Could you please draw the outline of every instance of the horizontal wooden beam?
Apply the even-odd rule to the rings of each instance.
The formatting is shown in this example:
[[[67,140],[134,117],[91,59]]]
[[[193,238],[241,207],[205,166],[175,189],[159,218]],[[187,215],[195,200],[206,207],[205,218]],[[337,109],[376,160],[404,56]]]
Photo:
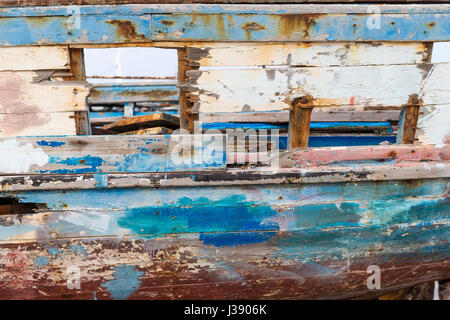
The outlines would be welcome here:
[[[388,42],[366,43],[357,42],[353,43],[343,42],[321,43],[298,43],[290,42],[268,43],[224,43],[211,43],[201,46],[187,47],[187,55],[190,65],[213,69],[222,67],[253,66],[298,66],[307,67],[374,65],[409,64],[416,64],[428,62],[431,52],[430,44],[424,43],[394,43]]]
[[[294,167],[300,167],[347,164],[350,166],[354,165],[363,166],[371,162],[377,162],[381,165],[384,162],[391,162],[395,163],[409,161],[450,161],[450,145],[436,147],[433,145],[415,146],[401,145],[395,145],[391,146],[362,146],[348,147],[314,148],[294,150],[282,154],[280,158],[280,166],[285,168]]]
[[[108,0],[2,0],[0,3],[0,7],[38,6],[73,5],[107,5],[130,4],[148,4],[149,2],[157,4],[157,3],[168,4],[182,4],[186,3],[186,0]],[[399,3],[417,4],[436,3],[446,3],[448,0],[224,0],[189,0],[189,3],[200,3],[204,4],[208,3],[213,4],[243,4],[247,3],[252,4],[275,4],[280,3],[284,4],[289,3],[289,4],[318,3],[352,4],[357,3],[370,3],[374,4]]]
[[[68,46],[53,46],[51,47],[8,47],[0,48],[0,71],[9,71],[52,70],[50,69],[57,70],[70,69],[70,63]]]
[[[336,121],[337,122],[359,122],[368,121],[372,122],[383,121],[391,121],[395,122],[399,120],[400,110],[354,111],[341,111],[335,110],[329,111],[323,110],[318,112],[313,110],[311,117],[311,121],[322,122]],[[200,113],[200,121],[203,123],[218,123],[222,122],[249,123],[269,123],[280,124],[289,122],[289,111],[275,111],[273,112],[233,112],[211,113]]]
[[[91,93],[88,99],[88,102],[93,105],[98,104],[114,104],[130,102],[176,101],[179,99],[179,91],[175,84],[114,84],[110,85],[96,85],[91,89]]]
[[[28,191],[89,189],[120,188],[151,188],[229,186],[288,184],[330,183],[364,181],[383,181],[421,179],[450,178],[450,164],[444,161],[438,162],[425,162],[408,161],[396,164],[366,165],[361,167],[325,166],[308,167],[300,169],[294,168],[280,168],[276,173],[270,169],[265,170],[243,169],[230,169],[221,172],[161,173],[103,173],[100,180],[97,174],[49,174],[0,176],[0,190],[6,192]]]
[[[264,41],[414,41],[450,41],[450,4],[430,5],[380,5],[375,8],[369,4],[361,5],[231,5],[181,4],[177,5],[143,4],[113,6],[43,7],[1,8],[0,13],[0,46],[44,45],[67,44],[111,44],[142,43],[158,41]]]
[[[207,153],[209,144],[214,142],[214,136],[204,134],[196,143],[191,135],[185,139],[175,136],[151,136],[139,138],[131,136],[90,136],[13,138],[0,139],[0,153],[5,156],[0,157],[0,174],[16,173],[51,174],[88,173],[125,172],[159,172],[182,171],[211,170],[222,170],[225,166],[225,152],[220,149],[214,154]]]
[[[407,104],[411,95],[417,95],[423,101],[423,105],[448,104],[450,100],[450,89],[442,79],[450,72],[450,63],[438,63],[436,64],[398,65],[336,67],[313,67],[263,68],[243,69],[237,68],[221,70],[199,70],[187,72],[189,79],[181,86],[189,91],[194,104],[193,111],[198,112],[254,112],[284,110],[290,107],[288,102],[298,97],[310,95],[314,98],[312,103],[314,107],[344,107],[348,108],[377,106],[388,108]]]

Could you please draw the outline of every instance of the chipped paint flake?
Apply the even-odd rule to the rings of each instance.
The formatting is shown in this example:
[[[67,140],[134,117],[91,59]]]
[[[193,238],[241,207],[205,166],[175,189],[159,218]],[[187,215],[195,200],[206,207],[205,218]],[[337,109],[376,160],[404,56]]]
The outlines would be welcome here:
[[[40,148],[34,148],[32,144],[28,143],[24,145],[19,144],[16,139],[0,141],[0,155],[2,155],[0,158],[0,167],[2,172],[9,173],[24,173],[29,171],[31,166],[34,165],[41,166],[45,165],[49,162],[49,158],[47,154]]]

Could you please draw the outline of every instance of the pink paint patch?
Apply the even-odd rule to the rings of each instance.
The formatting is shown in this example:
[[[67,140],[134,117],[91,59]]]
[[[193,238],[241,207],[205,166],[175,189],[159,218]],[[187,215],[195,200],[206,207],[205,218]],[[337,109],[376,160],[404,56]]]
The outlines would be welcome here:
[[[353,95],[350,99],[350,105],[354,105],[355,103],[355,99]]]

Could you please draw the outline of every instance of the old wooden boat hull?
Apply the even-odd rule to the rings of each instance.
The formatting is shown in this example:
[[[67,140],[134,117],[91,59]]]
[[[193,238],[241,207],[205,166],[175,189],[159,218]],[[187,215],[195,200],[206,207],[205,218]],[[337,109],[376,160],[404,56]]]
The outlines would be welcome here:
[[[0,278],[0,297],[6,299],[22,298],[33,299],[207,299],[334,298],[373,297],[394,289],[450,276],[449,253],[450,223],[449,175],[450,147],[415,146],[352,147],[355,152],[349,154],[346,148],[325,148],[291,151],[281,155],[280,168],[222,169],[219,161],[212,167],[185,168],[153,165],[153,172],[141,173],[146,169],[111,163],[113,150],[107,148],[108,137],[68,137],[64,138],[23,138],[17,142],[30,141],[49,156],[49,163],[31,166],[25,175],[4,174],[0,179],[2,204],[10,203],[10,215],[1,217],[0,263],[3,269]],[[105,147],[97,162],[88,159],[96,156],[75,157],[66,153],[77,145],[86,150],[93,139],[103,139]],[[368,267],[374,265],[381,269],[381,289],[368,289]],[[136,144],[128,148],[128,160],[138,165],[132,151]],[[74,275],[78,275],[80,288],[71,286]],[[154,151],[146,156],[164,158],[164,153]],[[153,163],[148,157],[140,165]],[[146,138],[128,137],[141,142]]]
[[[50,298],[177,299],[345,298],[359,296],[375,296],[387,291],[430,280],[446,278],[450,275],[449,254],[449,224],[450,202],[448,195],[449,179],[420,180],[293,185],[189,187],[95,190],[16,192],[3,195],[20,199],[21,203],[43,204],[50,209],[41,213],[15,216],[12,220],[3,219],[1,228],[2,240],[0,259],[2,266],[0,298],[46,299]],[[380,266],[382,290],[369,290],[367,286],[367,268],[371,265]],[[81,287],[77,290],[68,289],[68,271],[74,266],[81,271]]]
[[[317,299],[368,298],[421,282],[449,278],[450,93],[447,80],[450,64],[431,62],[432,42],[450,40],[450,4],[414,0],[417,4],[388,4],[370,0],[363,4],[349,4],[355,1],[287,1],[290,5],[261,0],[264,5],[224,4],[211,0],[204,4],[166,4],[121,0],[112,6],[101,0],[61,1],[76,6],[54,6],[53,1],[39,0],[6,1],[0,8],[0,299]],[[118,46],[149,46],[178,49],[178,84],[95,86],[86,83],[83,49]],[[179,125],[170,128],[171,135],[141,135],[140,118],[132,118],[136,104],[152,102],[157,107],[173,109],[178,104]],[[366,141],[327,142],[327,147],[315,140],[314,129],[323,134],[325,125],[341,139],[351,129]],[[89,120],[90,107],[112,111],[117,104],[123,106],[123,114],[107,114],[93,122]],[[243,144],[229,145],[227,129],[246,129]],[[379,286],[369,282],[374,269],[379,271]],[[258,151],[244,141],[258,138]],[[129,124],[126,135],[107,136],[120,131]],[[204,122],[209,132],[199,130],[198,120]],[[161,122],[153,129],[161,133]],[[166,124],[173,116],[163,115]]]

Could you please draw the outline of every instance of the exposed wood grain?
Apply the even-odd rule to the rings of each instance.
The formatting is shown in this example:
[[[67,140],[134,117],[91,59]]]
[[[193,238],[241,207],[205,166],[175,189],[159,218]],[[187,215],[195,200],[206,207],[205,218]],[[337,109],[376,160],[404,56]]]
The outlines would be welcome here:
[[[442,80],[450,71],[450,63],[435,64],[375,66],[329,67],[261,69],[231,70],[188,71],[189,80],[184,87],[189,90],[195,102],[194,110],[198,112],[214,112],[267,111],[282,110],[289,107],[286,102],[308,94],[314,97],[314,107],[322,107],[339,106],[343,107],[370,106],[385,107],[407,105],[410,95],[418,94],[424,105],[448,103],[450,98],[450,89]]]
[[[194,104],[192,100],[188,90],[182,88],[180,89],[179,102],[180,128],[186,130],[191,133],[195,132],[194,131],[195,122],[198,121],[198,114],[194,113],[192,109]],[[178,82],[181,83],[185,82],[187,78],[187,71],[194,69],[189,64],[187,56],[187,51],[186,47],[181,49],[177,49],[178,59]]]
[[[84,49],[78,48],[69,48],[70,62],[70,71],[72,75],[64,79],[67,81],[75,81],[86,82],[86,74],[84,56]],[[88,135],[91,131],[89,121],[89,114],[87,110],[81,111],[76,111],[74,120],[75,120],[77,131],[76,135]],[[87,105],[86,98],[84,101],[84,105]]]
[[[419,113],[422,102],[417,95],[412,95],[408,103],[404,108],[401,115],[398,127],[398,131],[397,140],[399,143],[406,144],[410,144],[414,143],[415,139],[415,134],[416,132]]]
[[[139,130],[132,131],[128,131],[123,133],[120,133],[120,135],[155,135],[170,134],[174,131],[171,129],[170,129],[163,127],[156,127],[152,128],[148,128]]]
[[[75,112],[58,112],[56,113],[32,113],[10,114],[0,114],[0,137],[29,136],[40,136],[44,135],[48,136],[71,135],[76,135],[76,128],[74,119],[75,115]]]
[[[136,130],[145,129],[151,127],[158,127],[163,126],[171,129],[175,129],[179,128],[179,117],[165,113],[153,113],[153,114],[131,117],[103,126],[102,129],[111,130],[119,132],[135,131]]]
[[[191,65],[203,67],[244,66],[339,66],[366,65],[414,64],[427,62],[428,58],[431,53],[428,45],[421,43],[323,43],[290,43],[270,44],[264,43],[246,44],[237,43],[211,43],[202,47],[188,48],[186,53]]]
[[[48,70],[53,69],[58,70],[69,69],[70,67],[68,48],[67,46],[59,46],[45,47],[6,47],[0,48],[0,71],[18,71],[41,70]]]
[[[89,93],[89,85],[79,82],[69,82],[45,81],[37,83],[44,76],[38,72],[28,71],[12,72],[11,71],[0,72],[0,114],[50,113],[74,111],[87,111],[86,98]]]
[[[308,147],[310,127],[311,116],[313,109],[313,97],[309,96],[305,96],[294,99],[291,103],[291,107],[289,123],[289,148],[304,148]]]
[[[343,111],[335,110],[331,111],[323,110],[313,110],[311,117],[311,121],[323,122],[336,121],[348,122],[373,121],[385,121],[398,122],[400,111],[396,110],[388,111],[383,110],[373,111]],[[285,111],[276,111],[274,112],[233,112],[211,113],[200,113],[200,121],[204,123],[207,122],[214,122],[218,123],[223,122],[229,122],[242,123],[246,122],[257,123],[289,123],[289,112]]]

